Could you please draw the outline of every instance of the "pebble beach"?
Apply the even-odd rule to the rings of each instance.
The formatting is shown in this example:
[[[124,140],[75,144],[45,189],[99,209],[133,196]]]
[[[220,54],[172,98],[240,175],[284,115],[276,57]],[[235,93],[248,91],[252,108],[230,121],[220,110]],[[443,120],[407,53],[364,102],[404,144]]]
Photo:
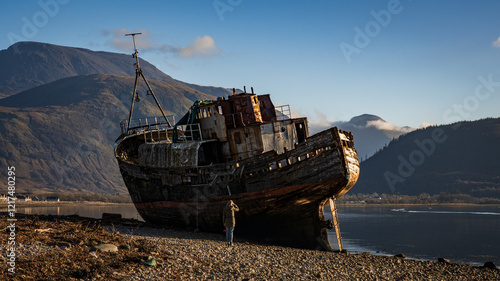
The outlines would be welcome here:
[[[444,259],[440,261],[421,261],[406,259],[402,256],[378,256],[365,253],[355,254],[301,249],[264,244],[240,238],[236,237],[234,245],[230,246],[225,242],[222,234],[199,233],[174,229],[165,229],[147,226],[140,223],[112,224],[104,224],[99,220],[76,217],[34,216],[27,216],[16,220],[16,250],[15,273],[7,272],[7,256],[9,231],[5,216],[1,221],[1,261],[5,266],[0,275],[0,280],[500,280],[500,271],[493,265],[479,266],[451,263]]]

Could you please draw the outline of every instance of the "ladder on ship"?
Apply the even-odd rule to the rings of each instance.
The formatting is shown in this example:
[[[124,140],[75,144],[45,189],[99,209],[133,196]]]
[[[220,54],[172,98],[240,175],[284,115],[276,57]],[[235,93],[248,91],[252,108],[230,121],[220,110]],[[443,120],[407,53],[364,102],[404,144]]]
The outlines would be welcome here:
[[[335,202],[335,198],[331,198],[329,199],[330,209],[332,214],[332,218],[336,234],[337,241],[338,243],[339,251],[343,251],[342,241],[340,231],[338,217],[337,210]]]

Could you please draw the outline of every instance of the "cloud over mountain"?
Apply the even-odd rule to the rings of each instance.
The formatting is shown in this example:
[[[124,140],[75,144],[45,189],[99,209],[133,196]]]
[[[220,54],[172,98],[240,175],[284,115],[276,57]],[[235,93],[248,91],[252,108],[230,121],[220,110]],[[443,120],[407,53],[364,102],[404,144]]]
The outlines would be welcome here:
[[[121,29],[107,30],[102,30],[101,34],[106,37],[112,36],[108,41],[108,44],[120,50],[129,52],[128,51],[132,50],[133,44],[131,38],[125,36],[125,34],[136,33],[141,33],[141,40],[136,40],[136,48],[144,50],[151,50],[157,48],[156,44],[152,43],[152,40],[149,31],[144,29],[132,31],[125,28],[119,28]]]
[[[387,131],[392,131],[392,132],[404,134],[412,131],[416,129],[407,126],[403,127],[400,127],[392,123],[386,121],[382,119],[379,120],[376,120],[368,121],[365,127],[365,128],[372,127],[373,127],[380,130]]]
[[[391,135],[399,135],[407,133],[412,131],[416,129],[407,126],[403,127],[400,127],[392,123],[386,121],[379,117],[374,115],[366,114],[354,117],[349,121],[327,121],[324,114],[319,113],[320,121],[313,122],[309,122],[311,134],[321,131],[333,126],[341,127],[346,127],[360,129],[374,128],[378,130],[392,132]]]
[[[310,133],[312,134],[334,126],[344,130],[352,132],[354,136],[354,143],[360,158],[365,159],[371,156],[378,150],[382,148],[393,139],[410,132],[414,131],[417,128],[407,127],[409,126],[400,127],[381,118],[375,115],[365,114],[354,117],[348,121],[328,121],[323,113],[316,113],[319,117],[320,121],[314,122],[309,122]]]
[[[215,41],[210,35],[199,36],[187,46],[174,46],[166,44],[158,44],[153,38],[149,31],[145,29],[136,30],[134,31],[123,28],[110,30],[102,30],[102,35],[106,37],[112,37],[108,40],[108,44],[122,51],[128,51],[132,50],[133,44],[129,38],[125,37],[125,34],[136,33],[141,33],[141,40],[136,40],[136,48],[149,51],[157,51],[165,53],[170,53],[185,58],[220,56],[222,52],[220,48],[216,45]]]

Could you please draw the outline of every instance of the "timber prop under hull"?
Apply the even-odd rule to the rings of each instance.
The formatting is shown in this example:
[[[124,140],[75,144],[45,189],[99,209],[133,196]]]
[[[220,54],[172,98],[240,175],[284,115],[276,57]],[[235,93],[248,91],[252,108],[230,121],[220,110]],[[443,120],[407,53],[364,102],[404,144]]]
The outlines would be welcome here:
[[[207,232],[222,233],[222,210],[228,200],[233,200],[241,209],[236,214],[236,233],[241,236],[254,237],[268,242],[306,248],[332,250],[326,231],[332,227],[332,222],[324,220],[323,207],[331,197],[338,198],[347,192],[355,183],[359,175],[359,165],[356,152],[352,144],[352,135],[335,128],[331,128],[308,138],[306,142],[300,144],[294,149],[278,155],[272,152],[241,160],[228,163],[185,169],[178,169],[144,166],[117,157],[121,172],[132,199],[138,211],[147,222],[166,225],[185,226]],[[130,136],[118,142],[115,155],[119,155],[120,146],[137,143],[136,136]]]

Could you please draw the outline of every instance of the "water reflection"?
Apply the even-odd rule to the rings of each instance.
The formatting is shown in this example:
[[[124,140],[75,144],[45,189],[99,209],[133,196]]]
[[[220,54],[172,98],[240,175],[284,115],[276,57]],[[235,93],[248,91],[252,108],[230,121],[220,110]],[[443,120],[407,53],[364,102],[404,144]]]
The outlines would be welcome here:
[[[498,235],[500,231],[500,206],[413,206],[404,208],[391,206],[339,206],[339,217],[341,233],[345,248],[352,252],[366,252],[391,255],[403,253],[410,258],[435,260],[439,257],[444,257],[456,262],[482,264],[489,260],[500,265],[500,243],[498,243]],[[335,230],[329,233],[332,246],[336,248]],[[324,215],[327,219],[332,217],[327,208]]]
[[[83,217],[102,218],[102,213],[121,213],[123,218],[131,218],[143,221],[132,203],[127,204],[99,203],[64,203],[47,203],[42,205],[28,206],[23,206],[20,204],[16,205],[16,213],[23,214],[33,215],[37,214],[42,215],[78,215]],[[6,212],[8,208],[0,208],[0,212]]]

